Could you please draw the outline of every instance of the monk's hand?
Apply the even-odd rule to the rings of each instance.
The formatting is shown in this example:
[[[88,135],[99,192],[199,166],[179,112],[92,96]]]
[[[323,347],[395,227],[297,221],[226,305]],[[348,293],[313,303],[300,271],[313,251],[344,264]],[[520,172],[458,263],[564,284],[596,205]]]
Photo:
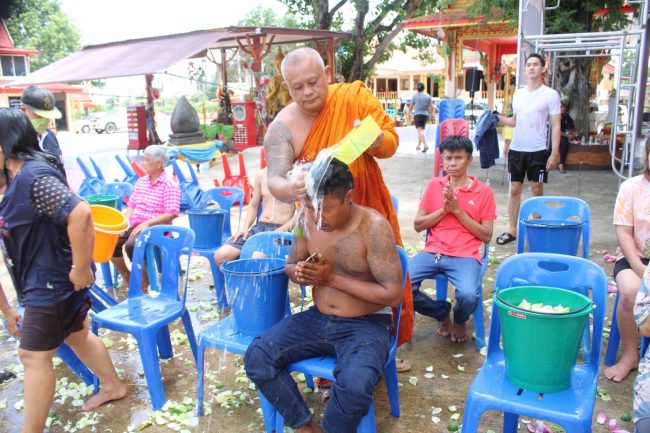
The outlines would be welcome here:
[[[296,200],[305,200],[307,197],[306,182],[307,172],[305,169],[299,170],[295,170],[288,179],[289,183],[290,193],[294,196]]]
[[[381,144],[383,140],[384,136],[384,132],[382,131],[381,131],[377,138],[370,146],[367,150],[367,151],[371,151],[379,147]]]
[[[296,278],[298,283],[304,285],[312,285],[316,287],[323,286],[328,286],[332,273],[332,269],[331,265],[325,256],[317,254],[313,262],[301,261],[296,264]]]

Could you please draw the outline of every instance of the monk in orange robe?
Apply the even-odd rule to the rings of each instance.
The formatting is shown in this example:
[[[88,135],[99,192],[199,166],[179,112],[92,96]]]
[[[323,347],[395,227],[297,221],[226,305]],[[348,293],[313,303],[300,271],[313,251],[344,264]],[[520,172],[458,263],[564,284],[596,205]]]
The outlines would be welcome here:
[[[355,126],[355,121],[363,119],[370,114],[383,131],[366,152],[349,165],[354,178],[354,202],[374,209],[387,218],[392,226],[396,242],[402,246],[402,241],[397,216],[379,166],[374,158],[389,158],[396,152],[398,140],[393,121],[384,111],[381,105],[362,82],[328,85],[329,66],[325,68],[321,57],[314,49],[300,48],[287,54],[282,65],[282,72],[293,102],[281,111],[268,129],[264,143],[268,167],[269,189],[276,198],[288,202],[306,197],[304,177],[296,176],[288,179],[287,174],[296,161],[307,162],[313,160],[322,149],[335,145]],[[409,341],[412,335],[414,316],[410,280],[405,288],[398,341],[398,345]]]

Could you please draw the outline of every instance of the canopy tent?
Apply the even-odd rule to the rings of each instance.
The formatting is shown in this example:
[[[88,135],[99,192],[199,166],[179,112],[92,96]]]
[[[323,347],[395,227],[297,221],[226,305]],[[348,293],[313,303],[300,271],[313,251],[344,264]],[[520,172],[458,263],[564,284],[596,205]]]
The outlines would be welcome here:
[[[14,86],[99,79],[151,74],[158,72],[186,58],[203,56],[208,49],[219,49],[238,48],[244,50],[256,60],[268,53],[272,45],[289,43],[314,42],[326,54],[328,63],[333,65],[334,57],[334,48],[338,40],[349,38],[351,34],[331,31],[281,28],[230,27],[221,29],[204,30],[180,34],[129,40],[89,46],[28,75],[15,80],[8,85]]]

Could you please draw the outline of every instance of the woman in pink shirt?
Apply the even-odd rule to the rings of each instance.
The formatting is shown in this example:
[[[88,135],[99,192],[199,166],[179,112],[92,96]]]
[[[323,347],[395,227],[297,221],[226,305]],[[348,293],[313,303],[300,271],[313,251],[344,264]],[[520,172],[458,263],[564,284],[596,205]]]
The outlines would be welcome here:
[[[145,229],[152,226],[164,224],[171,224],[180,211],[180,188],[168,178],[164,170],[168,160],[166,149],[160,145],[150,145],[144,151],[142,165],[146,175],[139,178],[134,187],[133,192],[129,199],[126,215],[130,223],[130,229],[120,237],[113,255],[112,261],[122,277],[124,288],[128,289],[130,278],[130,273],[123,256],[123,248],[130,260],[132,258],[136,237]],[[144,290],[149,283],[143,280]]]

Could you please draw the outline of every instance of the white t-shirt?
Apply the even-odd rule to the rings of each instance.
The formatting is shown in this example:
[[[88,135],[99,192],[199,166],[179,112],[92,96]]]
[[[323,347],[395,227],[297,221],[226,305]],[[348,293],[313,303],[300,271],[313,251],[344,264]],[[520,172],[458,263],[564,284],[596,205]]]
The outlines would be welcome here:
[[[510,148],[517,151],[524,152],[535,152],[547,149],[547,137],[548,129],[547,122],[550,116],[560,114],[560,100],[558,92],[542,84],[537,90],[530,92],[527,87],[515,90],[513,97],[513,112],[516,119],[516,124],[512,141]]]

